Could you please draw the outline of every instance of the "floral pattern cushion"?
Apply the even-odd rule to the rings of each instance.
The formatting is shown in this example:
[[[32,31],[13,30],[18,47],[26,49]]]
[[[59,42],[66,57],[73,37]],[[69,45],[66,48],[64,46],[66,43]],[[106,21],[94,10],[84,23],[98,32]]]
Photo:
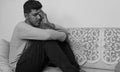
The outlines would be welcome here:
[[[70,28],[68,29],[70,34],[69,37],[70,42],[72,49],[73,50],[78,61],[80,65],[86,62],[86,61],[90,63],[94,63],[100,60],[100,59],[107,64],[114,64],[119,62],[120,58],[120,28]],[[102,52],[102,56],[101,54]]]
[[[69,37],[71,47],[75,55],[76,59],[79,64],[80,65],[84,67],[84,66],[88,66],[86,67],[89,68],[91,67],[92,71],[88,70],[90,72],[94,72],[93,70],[98,69],[102,70],[102,71],[105,70],[107,70],[103,72],[106,72],[107,72],[108,69],[108,72],[114,72],[113,71],[115,70],[115,66],[117,67],[120,66],[120,65],[116,65],[118,66],[115,65],[120,62],[120,28],[68,28],[70,34]],[[104,67],[103,65],[104,63]],[[99,72],[101,72],[100,70]]]
[[[85,63],[86,61],[92,63],[93,63],[99,60],[100,59],[100,55],[98,49],[98,44],[100,33],[99,29],[92,28],[94,29],[88,28],[70,28],[68,29],[70,34],[69,37],[70,43],[73,50],[77,59],[79,64],[81,65]]]

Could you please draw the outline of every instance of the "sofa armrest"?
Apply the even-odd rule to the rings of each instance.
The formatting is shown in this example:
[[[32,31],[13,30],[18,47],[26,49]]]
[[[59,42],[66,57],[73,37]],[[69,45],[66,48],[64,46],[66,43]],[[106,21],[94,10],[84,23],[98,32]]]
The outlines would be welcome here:
[[[0,39],[0,72],[12,72],[12,71],[9,64],[9,42],[3,39]]]

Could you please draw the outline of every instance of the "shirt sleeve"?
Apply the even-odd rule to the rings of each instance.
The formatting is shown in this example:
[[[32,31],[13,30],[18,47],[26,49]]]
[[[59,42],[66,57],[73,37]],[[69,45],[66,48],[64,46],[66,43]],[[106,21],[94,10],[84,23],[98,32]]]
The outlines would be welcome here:
[[[28,39],[41,40],[48,40],[49,38],[49,34],[47,30],[48,29],[44,29],[36,28],[24,23],[19,24],[16,28],[16,31],[19,38],[24,39]]]

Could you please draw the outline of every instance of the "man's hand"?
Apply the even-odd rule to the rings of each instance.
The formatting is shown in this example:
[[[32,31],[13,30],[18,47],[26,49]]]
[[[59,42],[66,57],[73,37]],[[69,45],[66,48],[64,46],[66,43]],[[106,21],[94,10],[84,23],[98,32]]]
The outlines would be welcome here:
[[[63,32],[67,35],[69,35],[70,34],[67,29],[59,29],[56,31]]]
[[[61,36],[60,41],[62,42],[66,40],[67,35],[63,32],[62,31],[63,36]]]
[[[50,36],[50,40],[58,40],[62,42],[65,41],[66,37],[66,34],[63,32],[56,31],[51,29],[47,29]]]
[[[56,24],[51,23],[48,21],[47,14],[42,10],[41,9],[41,13],[40,13],[42,17],[43,18],[41,23],[45,24],[54,25],[51,27],[55,28],[53,29],[63,34],[64,33],[63,37],[60,38],[61,41],[64,41],[67,37],[69,33],[68,30],[63,27]]]
[[[40,15],[41,15],[43,19],[42,18],[42,23],[49,23],[47,16],[47,14],[42,10],[41,9]]]
[[[41,9],[41,13],[40,13],[43,18],[42,23],[51,24],[53,24],[55,26],[55,30],[62,32],[66,32],[65,33],[67,36],[69,34],[68,30],[63,27],[56,24],[51,23],[48,21],[47,14],[42,10]]]

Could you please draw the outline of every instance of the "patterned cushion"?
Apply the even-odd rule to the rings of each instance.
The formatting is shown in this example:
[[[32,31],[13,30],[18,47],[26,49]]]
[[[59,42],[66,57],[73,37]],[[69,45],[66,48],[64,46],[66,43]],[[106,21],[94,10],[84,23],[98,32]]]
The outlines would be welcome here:
[[[120,28],[68,28],[70,34],[69,37],[70,43],[73,51],[80,66],[81,64],[87,71],[91,72],[113,72],[115,68],[115,66],[120,60]],[[103,71],[95,71],[95,69],[101,70]],[[91,71],[90,70],[91,68]]]

